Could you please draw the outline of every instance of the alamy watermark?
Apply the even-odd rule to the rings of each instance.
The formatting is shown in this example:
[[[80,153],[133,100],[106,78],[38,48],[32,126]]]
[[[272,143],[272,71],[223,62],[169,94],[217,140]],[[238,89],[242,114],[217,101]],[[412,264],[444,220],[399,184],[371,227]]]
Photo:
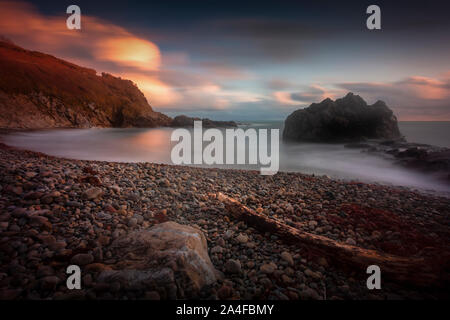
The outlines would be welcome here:
[[[171,162],[178,165],[204,164],[209,165],[259,165],[261,175],[272,175],[277,173],[279,168],[279,129],[270,129],[270,141],[269,143],[268,129],[257,129],[251,128],[244,130],[242,128],[232,129],[225,129],[225,135],[223,130],[212,128],[208,129],[203,132],[202,121],[194,121],[193,138],[190,130],[182,128],[176,129],[171,133],[171,142],[179,142],[172,148],[171,155]],[[209,142],[205,147],[204,142]]]
[[[377,289],[381,289],[381,270],[379,266],[377,265],[371,265],[367,267],[366,273],[371,275],[367,278],[366,285],[369,290]]]
[[[369,30],[381,30],[381,8],[377,5],[369,5],[366,10],[366,14],[370,14],[366,21],[366,25]],[[66,19],[66,25],[69,30],[81,30],[81,8],[77,5],[71,5],[66,8],[66,13],[71,15]]]
[[[369,30],[380,30],[381,28],[381,10],[379,6],[377,5],[371,5],[367,7],[366,13],[371,15],[367,18],[366,23],[366,25]]]
[[[69,30],[80,30],[81,28],[81,10],[79,6],[75,5],[71,5],[67,7],[66,13],[71,15],[67,18],[66,23],[66,25]]]
[[[66,273],[70,275],[69,276],[66,281],[66,285],[69,290],[77,289],[81,289],[81,270],[79,266],[77,265],[69,265],[66,270]]]

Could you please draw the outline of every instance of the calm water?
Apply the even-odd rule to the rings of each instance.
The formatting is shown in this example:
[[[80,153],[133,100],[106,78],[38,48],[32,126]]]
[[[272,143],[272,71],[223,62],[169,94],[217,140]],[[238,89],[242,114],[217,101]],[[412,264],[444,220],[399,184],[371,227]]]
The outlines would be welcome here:
[[[450,148],[450,122],[399,122],[399,127],[402,134],[406,136],[407,141],[427,144],[444,147]]]
[[[23,132],[5,135],[1,137],[6,144],[61,157],[88,160],[98,160],[122,162],[150,162],[171,164],[170,153],[175,143],[170,142],[171,128],[158,128],[156,129],[69,129]],[[359,150],[345,148],[339,144],[286,144],[280,141],[280,171],[293,171],[320,175],[324,174],[337,178],[413,187],[423,190],[433,190],[450,194],[450,186],[440,182],[428,175],[409,170],[394,164],[393,161],[382,156],[363,153]],[[449,147],[450,122],[431,123],[417,122],[405,122],[400,124],[400,128],[408,141],[425,143]],[[258,128],[282,128],[282,122],[261,122],[243,126],[244,130],[249,127]],[[260,166],[245,166],[239,165],[231,168],[258,169]]]

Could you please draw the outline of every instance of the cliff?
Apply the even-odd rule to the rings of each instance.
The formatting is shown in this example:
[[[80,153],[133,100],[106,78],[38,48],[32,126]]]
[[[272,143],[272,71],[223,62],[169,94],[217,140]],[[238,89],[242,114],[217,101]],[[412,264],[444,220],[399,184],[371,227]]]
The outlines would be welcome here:
[[[34,128],[73,127],[79,128],[94,127],[153,127],[170,125],[171,118],[158,112],[153,111],[143,94],[132,81],[123,79],[104,73],[98,76],[95,70],[78,66],[74,64],[43,53],[26,50],[9,42],[0,40],[0,128]]]

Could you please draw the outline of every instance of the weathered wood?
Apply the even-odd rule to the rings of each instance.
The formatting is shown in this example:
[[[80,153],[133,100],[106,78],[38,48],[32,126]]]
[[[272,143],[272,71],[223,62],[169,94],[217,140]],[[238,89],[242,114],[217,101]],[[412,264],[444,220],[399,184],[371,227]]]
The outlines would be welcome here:
[[[313,234],[299,230],[274,219],[258,213],[242,204],[238,201],[219,192],[215,197],[224,204],[228,214],[237,219],[244,221],[250,226],[260,231],[275,234],[282,240],[289,243],[293,243],[304,248],[314,255],[326,257],[328,261],[332,261],[334,266],[353,270],[367,276],[366,271],[367,267],[371,265],[376,265],[380,267],[383,279],[390,279],[395,282],[403,282],[410,285],[417,286],[431,286],[444,287],[449,284],[450,280],[448,269],[448,257],[402,257],[362,248],[339,242],[323,236]]]

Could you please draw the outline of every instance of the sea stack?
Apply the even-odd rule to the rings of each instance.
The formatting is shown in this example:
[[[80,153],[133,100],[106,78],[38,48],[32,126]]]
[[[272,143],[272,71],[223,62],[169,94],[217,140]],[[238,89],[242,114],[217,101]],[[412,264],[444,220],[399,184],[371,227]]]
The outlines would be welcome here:
[[[283,140],[290,141],[329,142],[340,142],[359,141],[367,139],[399,139],[401,136],[398,126],[397,119],[390,108],[383,101],[379,101],[369,106],[360,96],[349,93],[344,97],[335,101],[328,98],[319,103],[314,103],[304,109],[300,109],[295,111],[286,118],[283,134]]]

